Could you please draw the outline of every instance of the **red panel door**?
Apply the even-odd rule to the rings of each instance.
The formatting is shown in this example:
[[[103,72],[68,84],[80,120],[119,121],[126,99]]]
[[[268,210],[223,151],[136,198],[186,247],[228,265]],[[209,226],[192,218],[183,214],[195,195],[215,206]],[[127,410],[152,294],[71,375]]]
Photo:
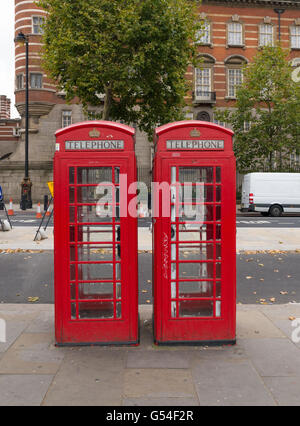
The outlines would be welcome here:
[[[163,159],[161,163],[161,181],[171,182],[170,199],[170,217],[159,218],[156,223],[156,230],[163,240],[160,268],[160,288],[156,289],[156,296],[160,299],[157,305],[161,312],[157,317],[161,323],[156,325],[156,339],[158,343],[171,342],[233,341],[235,337],[235,264],[236,260],[235,245],[235,195],[234,190],[235,178],[232,160],[204,160]]]
[[[56,177],[60,176],[60,185],[56,184],[55,202],[56,254],[55,280],[56,284],[56,336],[58,344],[71,343],[119,343],[137,343],[137,265],[136,261],[137,239],[136,219],[128,217],[120,217],[120,174],[128,174],[128,182],[135,177],[130,175],[130,160],[105,160],[105,164],[94,159],[76,161],[60,159],[55,166]]]

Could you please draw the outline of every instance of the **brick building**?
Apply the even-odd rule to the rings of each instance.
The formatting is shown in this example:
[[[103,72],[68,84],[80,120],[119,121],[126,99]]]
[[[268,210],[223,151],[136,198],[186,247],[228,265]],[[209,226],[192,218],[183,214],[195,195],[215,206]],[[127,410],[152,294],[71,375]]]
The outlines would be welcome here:
[[[186,99],[187,103],[186,117],[214,122],[213,108],[234,107],[236,87],[242,80],[242,65],[252,60],[260,47],[278,41],[280,32],[282,46],[291,48],[290,57],[295,66],[300,64],[300,1],[280,0],[239,0],[235,1],[203,0],[199,13],[200,17],[206,21],[206,32],[201,38],[199,54],[204,59],[201,68],[195,70],[190,67],[186,72],[193,88]],[[85,116],[80,105],[74,103],[66,104],[63,93],[57,92],[56,88],[41,68],[40,52],[42,45],[41,26],[46,16],[45,12],[36,5],[34,0],[15,0],[15,35],[21,31],[29,37],[29,146],[30,176],[33,184],[32,193],[34,201],[40,200],[47,191],[46,182],[52,179],[52,160],[55,144],[54,134],[57,129],[92,117],[95,108],[90,108],[89,117]],[[0,182],[14,199],[18,200],[20,196],[20,183],[23,179],[24,159],[24,137],[22,133],[10,156],[0,161]],[[16,96],[16,106],[21,116],[21,128],[24,128],[25,94],[25,47],[16,45],[15,50]],[[152,158],[152,146],[141,132],[137,131],[136,153],[138,161],[139,179],[149,183]],[[285,12],[278,14],[279,8]]]
[[[20,120],[18,119],[11,119],[10,111],[11,101],[5,95],[1,95],[0,98],[0,161],[5,159],[15,151],[20,137],[20,130],[19,126]]]

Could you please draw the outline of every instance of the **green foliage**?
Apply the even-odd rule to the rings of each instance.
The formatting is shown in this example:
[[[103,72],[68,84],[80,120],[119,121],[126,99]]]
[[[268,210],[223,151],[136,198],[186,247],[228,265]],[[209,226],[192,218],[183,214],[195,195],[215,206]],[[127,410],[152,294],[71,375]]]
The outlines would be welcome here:
[[[96,106],[102,104],[96,94],[105,94],[105,101],[102,119],[121,120],[127,123],[135,123],[152,138],[153,128],[157,125],[182,118],[182,113],[187,86],[185,75],[188,64],[196,63],[197,57],[197,33],[201,28],[201,22],[196,18],[199,1],[192,0],[40,0],[39,4],[49,13],[44,29],[44,66],[50,77],[58,82],[60,88],[66,92],[67,101],[77,97],[84,106],[91,105]]]
[[[263,48],[256,56],[253,62],[245,67],[244,74],[244,82],[237,92],[237,102],[235,110],[216,111],[217,118],[230,124],[235,132],[235,142],[234,147],[240,170],[256,170],[267,165],[271,171],[272,169],[282,170],[288,165],[290,154],[300,148],[300,85],[292,80],[293,69],[288,60],[289,52],[279,46]],[[244,130],[244,122],[252,123],[249,131]]]

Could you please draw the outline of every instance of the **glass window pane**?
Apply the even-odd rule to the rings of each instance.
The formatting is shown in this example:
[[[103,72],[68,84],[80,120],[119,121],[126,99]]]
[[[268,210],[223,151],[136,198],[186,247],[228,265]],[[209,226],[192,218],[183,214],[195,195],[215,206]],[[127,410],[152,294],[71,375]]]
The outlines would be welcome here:
[[[190,300],[186,301],[180,301],[179,304],[179,316],[182,317],[212,317],[213,315],[213,301],[203,300],[196,300],[188,301]]]
[[[81,299],[112,299],[114,298],[113,289],[113,283],[111,282],[109,283],[82,283],[78,284],[79,290],[78,298]]]
[[[79,318],[82,319],[98,319],[113,318],[114,316],[114,306],[113,302],[107,302],[103,301],[105,302],[98,302],[92,303],[94,302],[79,303]]]
[[[215,245],[211,244],[201,243],[203,244],[179,244],[179,259],[182,260],[213,260],[214,252],[214,246]]]
[[[221,183],[221,167],[216,167],[216,183]]]
[[[81,225],[79,226],[78,227],[78,241],[81,242],[112,242],[113,240],[113,231],[114,227],[111,225]],[[117,241],[117,229],[114,230],[115,234],[115,241]]]
[[[214,225],[212,224],[187,224],[186,223],[185,228],[181,228],[179,232],[179,241],[209,241],[214,239]]]
[[[77,183],[80,184],[99,184],[103,182],[112,182],[112,168],[110,167],[94,168],[90,168],[78,167],[77,172]]]
[[[209,278],[213,278],[213,262],[209,263],[203,262],[205,263],[179,263],[179,277],[180,279]]]
[[[179,282],[179,297],[182,298],[192,298],[209,297],[213,297],[213,282],[211,281],[200,281],[190,282],[186,281],[188,282]]]
[[[90,244],[86,245],[79,245],[78,248],[78,261],[82,262],[91,261],[113,261],[113,246],[111,245],[99,245]],[[117,248],[115,248],[115,259],[117,259]]]
[[[180,167],[179,170],[179,182],[182,183],[186,182],[193,183],[200,183],[198,182],[207,183],[213,183],[213,168],[211,167],[200,167],[188,168]]]
[[[113,263],[95,264],[78,264],[78,279],[83,281],[104,280],[113,280]]]

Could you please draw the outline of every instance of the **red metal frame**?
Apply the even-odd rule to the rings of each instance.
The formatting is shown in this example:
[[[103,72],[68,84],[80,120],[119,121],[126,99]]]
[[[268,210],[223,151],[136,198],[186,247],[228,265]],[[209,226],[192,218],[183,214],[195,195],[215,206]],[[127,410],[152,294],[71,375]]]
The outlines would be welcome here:
[[[156,130],[156,152],[154,160],[153,182],[177,183],[171,193],[173,200],[169,198],[171,207],[171,217],[162,217],[162,192],[153,196],[160,200],[158,217],[154,218],[153,259],[154,330],[155,342],[159,344],[182,343],[218,344],[235,342],[236,316],[236,195],[236,183],[235,160],[232,148],[232,131],[210,123],[195,121],[187,121],[166,125]],[[193,199],[183,204],[179,197],[179,170],[183,174],[204,173],[206,180],[201,177],[198,182],[188,184],[202,189],[205,198],[196,204]],[[224,141],[224,147],[220,149],[181,149],[179,144],[177,149],[168,149],[167,141]],[[180,218],[180,213],[184,205],[199,206],[205,214],[202,220],[197,222]]]
[[[115,213],[111,218],[99,218],[95,213],[97,206],[102,204],[94,198],[100,177],[108,181],[104,188],[114,186],[116,190],[111,191],[112,197],[109,202],[101,203],[116,212],[120,210],[121,203],[116,194],[120,186],[120,181],[116,179],[117,175],[127,175],[127,195],[129,185],[136,180],[136,160],[134,150],[134,128],[110,122],[94,121],[77,124],[56,132],[57,141],[54,162],[54,192],[55,196],[54,219],[55,303],[55,332],[57,345],[96,344],[138,344],[139,339],[138,326],[138,277],[137,248],[137,219],[129,216],[121,217]],[[124,141],[119,149],[92,149],[98,141]],[[86,149],[67,150],[66,143],[72,141],[91,141],[96,143],[86,145]],[[128,197],[128,202],[137,195],[130,193]]]

